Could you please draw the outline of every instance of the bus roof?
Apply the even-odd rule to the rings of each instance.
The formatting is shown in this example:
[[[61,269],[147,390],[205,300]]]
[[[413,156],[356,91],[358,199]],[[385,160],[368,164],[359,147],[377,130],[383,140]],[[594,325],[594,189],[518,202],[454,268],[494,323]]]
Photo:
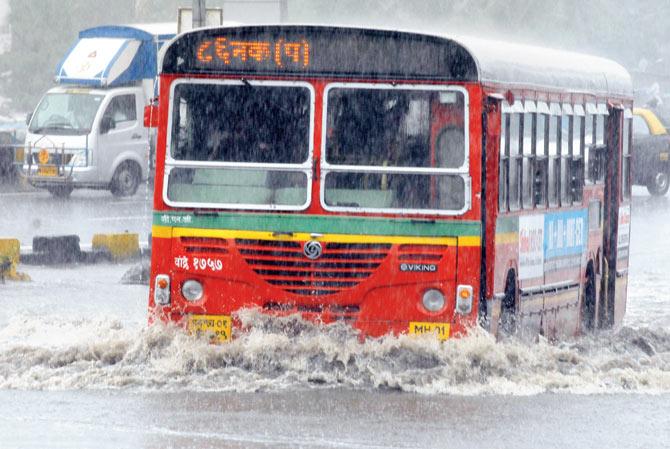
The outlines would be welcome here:
[[[176,37],[165,50],[162,68],[163,73],[211,73],[228,72],[249,74],[254,73],[310,73],[342,77],[360,75],[387,79],[399,77],[479,82],[489,85],[501,85],[505,88],[556,90],[568,93],[587,93],[605,96],[632,97],[633,93],[631,78],[626,69],[616,62],[600,57],[542,47],[463,36],[454,36],[406,31],[313,25],[258,25],[254,26],[224,27],[192,30]],[[222,54],[213,48],[218,37],[227,37],[230,42],[252,45],[262,42],[273,45],[301,38],[313,54],[307,68],[281,69],[272,64],[272,58],[280,53],[272,48],[265,63],[257,64],[245,55],[243,64],[235,59],[235,53],[223,64],[216,58]],[[211,45],[210,54],[199,53],[196,61],[194,47],[205,48],[203,44]],[[329,55],[327,64],[315,60]],[[186,52],[191,52],[193,57],[189,60]]]
[[[632,82],[629,74],[623,66],[609,59],[573,52],[558,50],[549,48],[468,37],[448,38],[464,46],[474,58],[478,68],[479,80],[483,83],[514,85],[533,88],[547,88],[558,87],[569,92],[584,92],[632,97],[633,93]]]

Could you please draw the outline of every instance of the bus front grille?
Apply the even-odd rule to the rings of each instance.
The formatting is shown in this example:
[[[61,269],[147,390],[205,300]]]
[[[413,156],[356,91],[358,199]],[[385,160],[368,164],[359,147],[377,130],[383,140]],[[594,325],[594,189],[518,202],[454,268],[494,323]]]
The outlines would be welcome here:
[[[438,263],[443,257],[446,246],[436,245],[404,244],[399,246],[398,251],[399,255],[398,258],[401,262],[428,263]]]
[[[226,239],[222,238],[198,237],[181,237],[180,242],[185,252],[193,254],[205,254],[209,255],[222,254],[228,254],[228,248],[227,250],[228,243]]]
[[[311,260],[304,255],[302,242],[240,239],[236,239],[236,248],[245,261],[257,275],[269,284],[290,293],[301,296],[322,296],[336,294],[353,288],[372,275],[386,258],[391,248],[391,244],[333,243],[322,243],[322,254],[317,260]]]

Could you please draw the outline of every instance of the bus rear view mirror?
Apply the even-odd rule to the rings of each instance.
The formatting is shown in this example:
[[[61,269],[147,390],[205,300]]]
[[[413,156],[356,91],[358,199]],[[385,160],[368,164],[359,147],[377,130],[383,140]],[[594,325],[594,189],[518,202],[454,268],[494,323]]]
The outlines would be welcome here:
[[[144,127],[149,128],[158,128],[158,106],[154,104],[151,104],[144,107]]]

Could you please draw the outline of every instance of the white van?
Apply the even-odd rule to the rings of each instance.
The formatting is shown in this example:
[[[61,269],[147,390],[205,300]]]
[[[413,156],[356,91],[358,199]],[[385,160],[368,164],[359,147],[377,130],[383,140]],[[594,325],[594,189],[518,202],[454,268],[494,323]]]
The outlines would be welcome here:
[[[128,26],[103,26],[82,31],[77,42],[58,68],[56,80],[60,85],[49,90],[43,97],[34,112],[27,117],[28,127],[25,142],[25,156],[23,174],[31,185],[46,189],[55,197],[67,197],[76,188],[108,189],[116,196],[129,196],[135,193],[140,183],[149,176],[152,142],[148,129],[144,125],[144,110],[155,95],[158,50],[166,40],[174,36],[176,24],[157,24]]]
[[[55,196],[68,196],[74,188],[110,189],[115,196],[129,196],[135,193],[141,181],[147,178],[149,168],[148,163],[150,150],[148,129],[143,126],[143,116],[145,101],[142,89],[137,87],[119,88],[108,90],[81,88],[57,87],[47,92],[32,115],[27,131],[25,148],[26,160],[24,171],[32,185],[45,188]]]

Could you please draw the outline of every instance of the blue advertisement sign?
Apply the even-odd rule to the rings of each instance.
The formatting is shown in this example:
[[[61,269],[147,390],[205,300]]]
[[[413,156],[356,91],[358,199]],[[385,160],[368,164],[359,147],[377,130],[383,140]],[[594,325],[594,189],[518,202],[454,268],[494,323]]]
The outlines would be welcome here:
[[[587,232],[588,228],[587,223],[588,217],[586,209],[581,210],[571,211],[549,214],[545,215],[544,230],[544,260],[560,257],[581,254],[585,249],[587,242]]]

